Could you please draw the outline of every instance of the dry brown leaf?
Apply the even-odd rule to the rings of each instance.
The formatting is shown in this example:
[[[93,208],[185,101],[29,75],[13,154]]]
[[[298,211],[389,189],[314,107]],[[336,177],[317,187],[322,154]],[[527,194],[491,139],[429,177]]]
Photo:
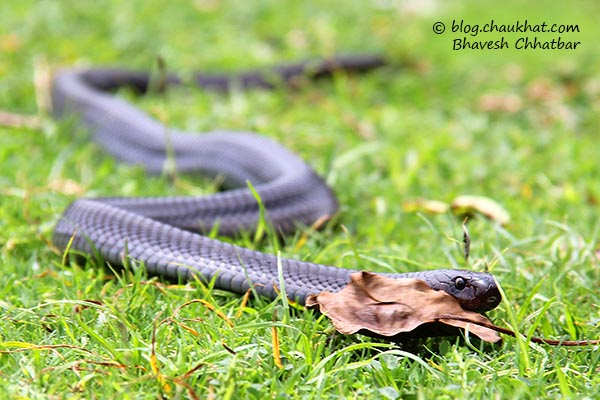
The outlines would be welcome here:
[[[535,81],[528,85],[527,90],[527,95],[530,99],[540,101],[560,101],[564,97],[561,88],[544,79],[540,79]]]
[[[425,212],[431,214],[443,214],[449,211],[449,205],[442,201],[426,199],[419,198],[419,199],[405,201],[402,205],[403,210],[407,212]]]
[[[464,310],[455,298],[445,292],[433,290],[423,281],[416,279],[394,279],[367,272],[358,272],[352,275],[350,283],[338,293],[325,292],[307,297],[306,305],[310,307],[318,307],[321,312],[330,318],[338,331],[343,334],[363,333],[372,336],[394,337],[406,333],[411,333],[417,328],[436,323],[441,323],[468,330],[485,341],[495,343],[501,340],[495,331],[484,326],[476,325],[466,321],[471,321],[485,325],[491,323],[488,319],[477,313]],[[427,336],[427,332],[420,331],[419,336]],[[432,332],[431,336],[438,336],[437,332]]]
[[[513,94],[485,94],[479,100],[479,108],[485,112],[500,112],[515,113],[521,111],[523,108],[523,102],[520,96]]]
[[[75,195],[80,196],[84,195],[86,190],[83,186],[76,182],[70,179],[56,179],[49,182],[48,187],[50,189],[65,195]]]
[[[453,212],[458,215],[465,216],[470,216],[476,214],[480,214],[502,225],[507,225],[510,221],[510,214],[499,203],[490,198],[484,196],[466,195],[462,195],[456,197],[452,202],[450,206]]]
[[[415,279],[394,279],[367,272],[357,272],[351,276],[351,282],[338,293],[323,292],[318,295],[310,295],[305,302],[307,307],[319,307],[320,312],[329,317],[338,331],[343,334],[359,333],[374,337],[382,337],[396,341],[408,338],[425,337],[457,334],[457,329],[466,330],[487,342],[496,343],[501,340],[498,332],[515,337],[521,333],[495,325],[481,314],[464,310],[455,298],[445,292],[432,290],[425,282]],[[581,346],[600,345],[600,339],[569,340],[549,339],[534,336],[527,339],[534,343],[556,346]]]

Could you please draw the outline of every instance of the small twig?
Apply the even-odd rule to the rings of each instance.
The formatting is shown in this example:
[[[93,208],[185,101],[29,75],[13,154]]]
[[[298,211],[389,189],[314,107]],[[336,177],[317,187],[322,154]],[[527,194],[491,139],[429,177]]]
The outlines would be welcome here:
[[[221,344],[225,350],[229,353],[233,355],[235,355],[237,354],[235,350],[232,349],[232,348],[225,344],[226,343],[222,341]]]
[[[469,216],[465,217],[462,224],[463,234],[464,252],[465,264],[469,265],[468,264],[470,253],[471,241],[469,232],[467,227],[467,223],[469,218]]]
[[[446,320],[454,320],[469,323],[480,326],[514,337],[521,333],[516,333],[512,330],[495,325],[494,324],[477,321],[464,317],[449,315],[443,315],[435,321],[443,323]],[[596,345],[600,344],[600,339],[576,340],[555,340],[532,336],[530,339],[533,343],[550,345],[553,346],[579,346]]]
[[[15,128],[41,129],[43,124],[41,118],[35,115],[30,115],[20,114],[4,111],[0,111],[0,126]]]

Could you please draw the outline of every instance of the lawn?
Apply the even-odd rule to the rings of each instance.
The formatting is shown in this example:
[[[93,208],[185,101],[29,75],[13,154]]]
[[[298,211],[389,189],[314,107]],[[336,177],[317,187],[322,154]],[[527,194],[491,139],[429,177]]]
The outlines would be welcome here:
[[[307,229],[278,243],[274,237],[254,241],[251,233],[235,242],[261,251],[343,267],[380,271],[404,271],[450,267],[491,271],[507,293],[504,303],[487,315],[497,324],[548,338],[569,340],[600,338],[600,252],[599,237],[600,168],[598,161],[600,113],[600,28],[596,21],[600,8],[595,1],[525,3],[517,0],[468,2],[327,0],[313,5],[298,1],[264,0],[250,4],[230,0],[164,1],[20,1],[8,0],[0,6],[0,111],[24,116],[11,122],[0,113],[0,231],[2,284],[0,296],[0,396],[11,398],[436,398],[595,398],[600,390],[600,350],[597,345],[574,348],[534,345],[526,338],[506,338],[501,345],[485,346],[468,338],[433,338],[395,345],[361,336],[339,336],[327,319],[277,300],[249,299],[198,284],[176,285],[148,278],[141,271],[117,278],[105,271],[81,265],[64,266],[62,254],[50,245],[53,225],[71,200],[84,196],[193,195],[214,192],[216,183],[193,175],[147,177],[141,169],[120,164],[91,142],[86,131],[52,119],[46,103],[51,72],[64,66],[107,65],[153,70],[161,58],[172,71],[231,71],[342,53],[382,53],[391,61],[388,66],[364,75],[341,75],[291,90],[214,93],[198,90],[173,90],[166,95],[134,98],[128,92],[119,93],[169,124],[200,132],[217,128],[256,131],[274,138],[304,157],[333,187],[342,206],[340,214],[321,232]],[[468,223],[472,244],[469,262],[463,258],[461,221],[450,214],[433,215],[406,207],[417,199],[449,201],[462,194],[484,195],[500,203],[512,217],[505,227],[480,217]],[[520,22],[577,25],[580,32],[471,33],[492,20],[501,25]],[[515,49],[518,38],[550,42],[560,36],[562,41],[581,42],[576,49]],[[510,49],[453,49],[453,38],[471,41],[509,41]],[[460,19],[472,28],[470,33],[451,32]],[[446,31],[438,36],[431,28],[436,21],[444,22]]]

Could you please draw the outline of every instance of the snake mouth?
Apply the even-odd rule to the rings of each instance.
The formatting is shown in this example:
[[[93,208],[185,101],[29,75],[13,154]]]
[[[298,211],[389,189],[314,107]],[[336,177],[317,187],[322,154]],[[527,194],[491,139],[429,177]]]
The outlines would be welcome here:
[[[487,279],[471,278],[468,282],[469,291],[471,292],[469,296],[465,298],[459,299],[461,306],[465,309],[470,311],[483,312],[490,311],[498,306],[502,299],[500,292],[493,279],[494,278]]]

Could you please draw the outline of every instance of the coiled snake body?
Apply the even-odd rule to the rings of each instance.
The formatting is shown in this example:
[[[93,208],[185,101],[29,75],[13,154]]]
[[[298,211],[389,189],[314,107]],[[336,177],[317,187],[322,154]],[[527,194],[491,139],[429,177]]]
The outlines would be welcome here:
[[[214,278],[216,287],[240,293],[253,286],[258,294],[276,298],[279,284],[277,257],[208,238],[196,232],[205,232],[217,224],[220,234],[230,234],[255,228],[259,217],[257,200],[245,182],[250,181],[262,199],[268,220],[278,232],[290,232],[299,225],[309,225],[323,216],[333,215],[338,207],[335,197],[323,181],[304,161],[274,141],[253,133],[218,131],[197,135],[167,128],[128,102],[109,93],[122,86],[129,86],[143,93],[149,89],[149,74],[115,69],[62,70],[55,76],[52,94],[54,110],[57,116],[72,115],[92,132],[95,141],[121,161],[143,166],[150,173],[160,173],[168,160],[168,148],[173,156],[177,171],[199,171],[210,176],[224,176],[227,185],[239,188],[202,197],[127,198],[119,197],[80,199],[73,202],[59,220],[54,232],[54,244],[61,249],[98,255],[107,262],[120,266],[125,255],[144,264],[149,273],[170,278],[187,280],[199,277],[207,282]],[[352,56],[316,63],[298,64],[274,68],[269,74],[246,72],[236,75],[196,75],[196,84],[209,89],[226,90],[232,85],[240,87],[270,87],[276,81],[287,84],[302,74],[316,77],[330,74],[335,70],[365,70],[381,65],[380,57]],[[465,309],[484,311],[495,307],[501,298],[490,274],[458,270],[436,270],[399,274],[385,274],[394,277],[410,277],[422,279],[431,287],[454,295]],[[281,258],[281,270],[287,296],[303,304],[308,295],[327,290],[335,292],[346,286],[352,273],[357,271]],[[181,83],[176,76],[168,75],[165,80],[170,84]]]

